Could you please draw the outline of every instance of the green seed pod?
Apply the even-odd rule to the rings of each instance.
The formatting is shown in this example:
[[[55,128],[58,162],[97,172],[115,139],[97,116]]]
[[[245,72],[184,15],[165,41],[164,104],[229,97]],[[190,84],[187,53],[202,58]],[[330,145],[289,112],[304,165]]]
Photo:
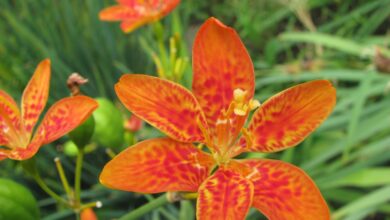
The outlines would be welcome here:
[[[22,185],[15,182],[11,180],[3,178],[0,178],[0,219],[15,219],[32,220],[36,220],[40,219],[39,216],[39,209],[36,200],[30,191]]]
[[[91,115],[84,123],[80,125],[72,131],[69,134],[70,139],[75,143],[78,148],[84,148],[90,141],[93,135],[95,127],[95,120],[93,115]]]
[[[121,112],[116,108],[112,102],[106,99],[102,98],[96,99],[99,104],[99,108],[95,110],[93,114],[95,119],[95,131],[92,140],[96,141],[99,144],[109,148],[119,148],[123,145],[124,133],[124,128],[123,124],[124,122]]]

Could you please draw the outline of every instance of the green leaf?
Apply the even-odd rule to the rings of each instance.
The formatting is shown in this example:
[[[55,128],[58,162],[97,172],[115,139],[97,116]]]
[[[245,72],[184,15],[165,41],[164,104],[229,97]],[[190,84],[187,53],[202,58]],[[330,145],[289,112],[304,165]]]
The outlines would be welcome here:
[[[288,32],[280,35],[281,40],[287,41],[295,43],[310,43],[317,44],[325,46],[329,48],[335,49],[352,55],[359,56],[367,56],[371,57],[374,56],[374,51],[372,45],[362,45],[357,42],[344,38],[327,34],[322,33],[304,32]],[[382,48],[383,53],[388,56],[390,55],[390,51],[386,50]]]
[[[330,181],[327,183],[327,187],[339,187],[343,186],[366,187],[370,187],[382,185],[390,184],[390,168],[381,167],[379,168],[370,168],[358,170],[357,172],[351,174],[341,178]]]
[[[342,219],[342,217],[347,216],[345,215],[351,214],[367,209],[374,208],[389,201],[390,201],[390,186],[386,186],[376,190],[360,198],[359,199],[344,206],[335,212],[333,214],[333,219]]]

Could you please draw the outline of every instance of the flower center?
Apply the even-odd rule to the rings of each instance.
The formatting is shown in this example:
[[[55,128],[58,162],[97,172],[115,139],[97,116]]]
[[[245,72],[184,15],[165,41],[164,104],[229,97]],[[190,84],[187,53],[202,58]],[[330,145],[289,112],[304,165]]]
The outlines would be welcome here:
[[[6,148],[14,149],[19,148],[27,148],[29,142],[29,138],[26,134],[25,130],[23,125],[21,125],[15,121],[13,121],[17,119],[13,119],[8,116],[8,114],[0,109],[1,116],[0,128],[2,133],[5,137],[8,143]],[[15,124],[19,124],[20,125],[15,125]]]
[[[240,89],[235,89],[233,95],[233,99],[229,106],[227,110],[222,110],[217,120],[213,137],[212,143],[218,151],[214,153],[214,157],[218,163],[225,163],[229,161],[231,157],[231,150],[235,145],[237,141],[241,131],[243,131],[243,135],[247,138],[245,130],[246,129],[242,130],[249,112],[260,106],[260,102],[256,100],[248,98],[248,92],[244,90]]]

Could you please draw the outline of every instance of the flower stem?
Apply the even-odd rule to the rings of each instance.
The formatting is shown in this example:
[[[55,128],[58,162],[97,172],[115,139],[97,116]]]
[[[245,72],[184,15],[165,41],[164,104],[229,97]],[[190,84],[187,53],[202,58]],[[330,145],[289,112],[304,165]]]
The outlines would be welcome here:
[[[71,207],[71,205],[64,199],[59,195],[49,188],[46,184],[42,179],[37,167],[36,164],[35,158],[30,158],[32,159],[22,161],[21,164],[24,171],[33,177],[35,181],[40,187],[43,191],[44,191],[50,196],[58,202],[68,207]]]
[[[159,197],[140,207],[128,213],[120,218],[118,219],[121,220],[130,220],[139,219],[140,217],[153,210],[168,203],[168,200],[166,194],[164,194]]]
[[[63,167],[61,163],[60,158],[57,157],[54,159],[59,176],[65,191],[67,195],[69,200],[73,199],[72,198],[72,192],[70,188],[69,183],[66,177]]]
[[[33,177],[36,182],[41,188],[44,191],[54,199],[58,202],[62,204],[68,206],[66,207],[70,207],[70,204],[60,196],[50,189],[42,179],[39,174],[37,174],[33,176]]]
[[[81,176],[83,160],[84,156],[84,152],[82,148],[79,148],[77,157],[75,175],[75,180],[74,184],[75,192],[75,207],[78,208],[80,207],[81,201],[80,197],[81,191]]]

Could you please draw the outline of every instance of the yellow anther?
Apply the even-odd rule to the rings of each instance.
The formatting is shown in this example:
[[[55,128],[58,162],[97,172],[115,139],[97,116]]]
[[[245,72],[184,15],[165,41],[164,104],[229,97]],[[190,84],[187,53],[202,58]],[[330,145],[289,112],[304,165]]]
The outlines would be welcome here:
[[[252,110],[256,109],[257,108],[261,105],[259,101],[257,100],[252,99],[251,101],[250,99],[249,105],[249,109]]]
[[[247,91],[240,89],[235,89],[233,93],[234,101],[238,103],[240,103],[244,102],[247,94]]]
[[[237,103],[234,109],[234,112],[235,114],[240,116],[244,116],[246,115],[248,110],[248,106],[247,105],[242,103],[238,103],[238,105]]]

